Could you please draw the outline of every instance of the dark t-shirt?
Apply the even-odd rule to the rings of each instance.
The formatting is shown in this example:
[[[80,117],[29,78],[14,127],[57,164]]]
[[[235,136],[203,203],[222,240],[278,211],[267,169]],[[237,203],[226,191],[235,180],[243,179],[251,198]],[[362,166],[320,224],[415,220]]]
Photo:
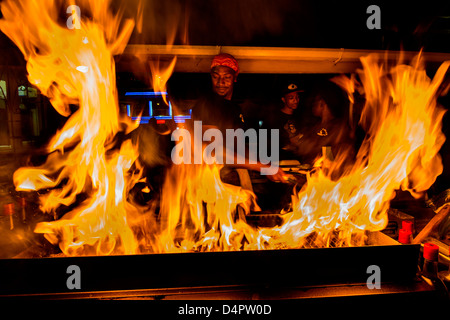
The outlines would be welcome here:
[[[211,93],[198,100],[192,111],[192,120],[201,120],[203,126],[214,126],[221,130],[225,138],[225,129],[235,129],[243,127],[243,116],[240,107],[236,102],[225,99],[215,93]]]
[[[270,118],[266,119],[264,127],[268,129],[279,129],[279,149],[280,159],[290,160],[298,158],[292,153],[293,147],[291,142],[297,138],[300,132],[300,120],[296,114],[290,115],[279,110],[274,114]]]
[[[334,119],[325,124],[324,124],[319,121],[312,125],[303,127],[301,131],[300,138],[296,144],[296,149],[295,153],[300,156],[303,161],[302,162],[313,164],[314,160],[322,155],[322,147],[326,146],[331,147],[331,150],[334,157],[339,153],[345,152],[350,160],[354,155],[353,144],[354,143],[350,133],[351,131],[347,124],[346,120],[342,119]]]
[[[214,93],[205,96],[198,100],[192,111],[192,120],[197,121],[202,120],[202,126],[213,126],[218,128],[222,133],[224,146],[226,146],[226,129],[236,129],[244,127],[244,119],[240,107],[236,102],[225,99]],[[223,182],[235,185],[240,185],[238,173],[225,165],[220,172],[220,175]],[[229,152],[226,149],[225,152]]]

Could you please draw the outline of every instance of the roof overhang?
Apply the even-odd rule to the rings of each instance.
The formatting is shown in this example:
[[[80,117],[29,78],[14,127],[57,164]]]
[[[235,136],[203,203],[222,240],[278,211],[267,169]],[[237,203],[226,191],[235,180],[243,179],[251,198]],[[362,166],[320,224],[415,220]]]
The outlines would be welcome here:
[[[301,48],[273,47],[249,47],[227,46],[198,46],[176,45],[171,46],[161,45],[128,45],[124,52],[125,56],[130,55],[150,60],[169,61],[176,56],[177,60],[174,71],[179,72],[208,73],[213,56],[222,52],[230,53],[239,61],[240,73],[285,74],[316,73],[351,73],[361,66],[360,58],[373,53],[379,54],[381,58],[391,61],[397,61],[402,60],[408,62],[419,52],[404,51],[363,50],[353,49]],[[424,52],[423,55],[427,64],[439,64],[446,60],[450,60],[450,53],[434,53]]]

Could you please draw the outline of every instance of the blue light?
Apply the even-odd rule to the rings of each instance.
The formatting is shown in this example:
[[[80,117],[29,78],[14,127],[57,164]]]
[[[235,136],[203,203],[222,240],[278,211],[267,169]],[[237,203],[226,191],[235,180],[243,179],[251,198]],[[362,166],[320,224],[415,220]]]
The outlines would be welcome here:
[[[191,119],[191,116],[189,115],[178,115],[173,117],[175,118],[173,119],[181,119],[186,120]]]
[[[149,99],[148,104],[149,116],[145,116],[141,117],[140,123],[144,124],[149,123],[150,119],[155,118],[153,119],[160,120],[168,120],[175,119],[180,122],[184,122],[184,120],[191,119],[191,115],[192,109],[189,110],[189,115],[178,116],[174,116],[173,113],[172,105],[170,101],[168,103],[168,111],[169,115],[165,116],[166,115],[155,116],[153,113],[153,101]],[[167,92],[152,92],[149,91],[145,92],[126,92],[124,96],[151,97],[157,97],[167,95]],[[140,117],[131,117],[131,105],[127,103],[127,113],[130,118],[135,121]]]
[[[150,117],[144,116],[146,117],[141,117],[140,122],[140,124],[148,124],[150,119],[152,118]],[[131,117],[132,120],[135,121],[139,119],[139,117]]]
[[[125,96],[158,96],[167,95],[167,92],[127,92],[126,91]]]

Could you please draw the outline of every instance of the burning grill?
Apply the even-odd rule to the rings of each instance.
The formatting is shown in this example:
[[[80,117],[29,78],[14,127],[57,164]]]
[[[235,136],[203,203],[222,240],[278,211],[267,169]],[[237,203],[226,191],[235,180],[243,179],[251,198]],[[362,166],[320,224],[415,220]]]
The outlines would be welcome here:
[[[414,281],[420,245],[399,245],[380,233],[375,233],[370,235],[370,241],[379,244],[362,247],[274,250],[238,252],[216,252],[94,257],[65,257],[29,259],[12,259],[0,260],[0,268],[8,277],[2,278],[1,297],[22,296],[41,299],[52,298],[116,298],[145,297],[149,299],[205,298],[212,294],[217,298],[223,297],[236,298],[251,297],[261,299],[290,298],[306,298],[305,291],[320,288],[330,287],[343,290],[353,287],[367,294],[371,291],[366,288],[366,282],[369,275],[367,268],[372,265],[381,267],[383,283],[392,290],[402,284],[409,290],[413,288],[419,291],[432,291],[428,288]],[[81,271],[81,290],[69,290],[66,283],[69,276],[66,271],[70,265],[78,265]],[[184,266],[175,270],[174,266]]]
[[[418,299],[434,299],[442,294],[435,288],[417,278],[417,266],[419,262],[420,244],[403,245],[380,232],[368,232],[366,245],[354,247],[291,249],[277,250],[149,254],[76,257],[63,257],[43,242],[31,246],[11,259],[0,259],[0,269],[4,275],[0,290],[0,298],[53,299],[145,299],[157,300],[198,299],[249,299],[253,300],[327,298],[381,295],[389,299],[411,299],[411,293]],[[369,289],[370,266],[378,266],[382,272],[381,279],[382,293]],[[79,287],[69,286],[72,265],[79,269]],[[20,231],[23,226],[19,221],[16,226]],[[262,224],[268,223],[262,218]],[[260,221],[255,218],[254,223]]]
[[[128,298],[169,299],[181,298],[294,299],[362,295],[372,295],[371,271],[380,270],[383,290],[383,295],[416,293],[435,297],[437,289],[416,277],[420,251],[420,243],[401,245],[380,232],[387,226],[390,201],[400,188],[418,197],[428,190],[442,169],[440,158],[436,156],[445,139],[441,129],[441,121],[445,111],[436,103],[436,94],[449,66],[449,62],[443,63],[432,80],[420,66],[421,55],[413,65],[398,64],[384,72],[385,66],[375,54],[360,58],[363,69],[358,73],[359,83],[352,77],[336,77],[333,81],[346,91],[353,106],[357,89],[363,90],[367,98],[359,120],[367,133],[354,162],[349,168],[339,155],[332,161],[324,155],[316,162],[315,171],[304,172],[306,183],[293,189],[292,202],[288,210],[268,214],[260,210],[253,192],[247,188],[225,184],[220,179],[221,164],[215,163],[173,164],[166,169],[160,193],[141,205],[132,195],[155,194],[145,174],[138,147],[128,135],[139,127],[139,123],[120,113],[116,91],[114,55],[123,54],[133,27],[133,21],[125,21],[119,33],[120,19],[99,4],[86,4],[94,20],[82,26],[82,32],[74,32],[58,24],[51,13],[37,17],[25,14],[38,9],[36,3],[25,1],[30,7],[17,23],[0,23],[0,29],[18,45],[27,61],[30,81],[46,94],[58,112],[69,117],[63,128],[51,139],[44,162],[40,166],[19,168],[14,174],[15,191],[30,194],[32,215],[26,213],[27,202],[23,200],[16,207],[25,213],[14,216],[14,206],[7,204],[5,211],[12,234],[9,242],[19,244],[12,251],[23,251],[13,259],[0,259],[0,269],[5,276],[0,283],[0,297],[124,299]],[[172,57],[165,69],[151,61],[153,91],[161,93],[167,106],[166,82],[176,66],[177,56],[171,52]],[[6,1],[1,10],[8,22],[22,9],[14,1]],[[152,164],[163,162],[154,143],[158,139],[150,135],[148,146]],[[285,49],[285,62],[293,60],[293,53]],[[172,130],[189,134],[188,130],[180,126]],[[72,103],[79,104],[75,113],[69,108]],[[435,220],[444,218],[442,211]],[[427,230],[419,238],[425,238]]]

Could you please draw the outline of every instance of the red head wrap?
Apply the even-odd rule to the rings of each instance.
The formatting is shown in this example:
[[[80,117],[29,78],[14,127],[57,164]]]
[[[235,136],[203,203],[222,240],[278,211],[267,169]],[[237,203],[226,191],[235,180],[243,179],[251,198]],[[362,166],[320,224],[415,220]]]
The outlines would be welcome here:
[[[235,71],[235,75],[237,76],[239,72],[239,68],[237,60],[231,55],[226,53],[222,53],[217,55],[213,58],[211,65],[211,69],[217,66],[225,66],[230,68]]]

